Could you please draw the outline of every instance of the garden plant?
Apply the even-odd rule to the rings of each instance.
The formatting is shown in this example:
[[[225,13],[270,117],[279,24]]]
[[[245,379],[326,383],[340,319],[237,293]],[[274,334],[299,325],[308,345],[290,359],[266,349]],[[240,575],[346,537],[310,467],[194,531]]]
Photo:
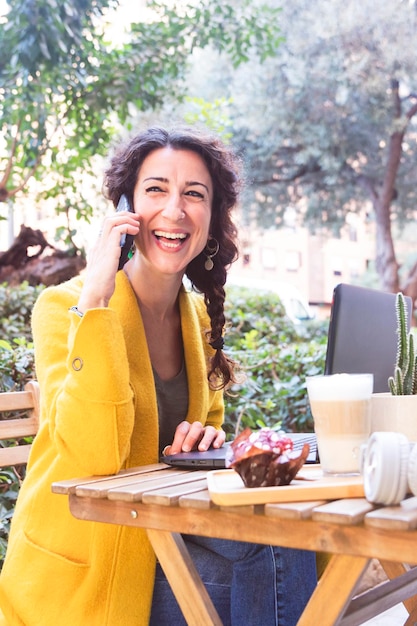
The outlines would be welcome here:
[[[30,321],[31,312],[34,303],[43,287],[32,287],[27,283],[14,287],[4,284],[0,285],[0,392],[22,390],[27,381],[35,377],[34,368],[34,354],[31,334]],[[25,474],[25,465],[20,467],[0,468],[0,564],[2,563],[6,549],[10,523],[20,484]],[[12,418],[13,414],[1,417]]]
[[[225,400],[225,428],[230,439],[245,427],[256,428],[265,426],[290,431],[308,432],[313,430],[313,421],[306,393],[305,376],[323,373],[326,352],[328,323],[314,320],[295,326],[287,317],[278,296],[269,292],[259,292],[243,288],[229,287],[227,295],[227,314],[231,326],[224,339],[229,354],[241,367],[242,383],[231,389]]]

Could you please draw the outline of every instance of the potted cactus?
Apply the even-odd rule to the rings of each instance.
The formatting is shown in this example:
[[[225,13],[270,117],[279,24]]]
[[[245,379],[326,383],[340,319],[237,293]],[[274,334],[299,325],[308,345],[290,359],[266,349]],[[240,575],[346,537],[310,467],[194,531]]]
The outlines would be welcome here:
[[[407,315],[405,298],[402,293],[398,293],[396,299],[397,331],[398,336],[397,355],[394,373],[388,380],[389,388],[392,395],[415,395],[417,392],[417,358],[415,353],[414,338],[413,334],[407,331]]]
[[[371,403],[371,431],[388,431],[401,432],[407,436],[409,441],[417,442],[417,358],[414,337],[411,331],[407,332],[407,315],[406,302],[402,293],[398,293],[396,299],[397,335],[397,354],[392,376],[387,379],[390,391],[386,393],[373,393]]]

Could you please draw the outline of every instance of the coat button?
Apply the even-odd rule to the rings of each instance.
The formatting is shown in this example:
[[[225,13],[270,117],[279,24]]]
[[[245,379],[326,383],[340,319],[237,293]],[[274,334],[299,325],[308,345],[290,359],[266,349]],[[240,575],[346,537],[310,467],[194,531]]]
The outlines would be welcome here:
[[[79,371],[82,369],[83,365],[83,361],[81,358],[77,357],[72,361],[72,366],[75,371]]]

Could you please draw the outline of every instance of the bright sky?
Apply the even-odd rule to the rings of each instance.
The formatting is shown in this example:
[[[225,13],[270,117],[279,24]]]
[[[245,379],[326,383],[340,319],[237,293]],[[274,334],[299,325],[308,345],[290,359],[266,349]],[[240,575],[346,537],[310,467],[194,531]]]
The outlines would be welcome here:
[[[140,15],[143,10],[143,6],[144,2],[140,0],[136,0],[136,2],[129,2],[129,0],[120,0],[120,5],[117,10],[117,22],[120,24],[126,24],[134,20],[138,19]],[[5,15],[8,9],[8,6],[6,0],[0,0],[0,17]]]
[[[145,8],[145,0],[136,0],[135,2],[131,2],[131,0],[119,0],[120,3],[115,12],[111,12],[111,20],[106,27],[106,30],[110,37],[110,39],[116,43],[121,43],[125,39],[124,34],[129,28],[129,25],[133,22],[143,21],[146,14],[149,10]],[[8,11],[8,5],[6,0],[0,0],[0,23]]]
[[[134,3],[128,0],[120,0],[120,3],[116,10],[111,13],[115,16],[112,19],[111,24],[107,27],[106,32],[110,34],[113,41],[122,42],[124,38],[123,35],[124,32],[132,22],[136,22],[143,21],[144,17],[149,10],[146,9],[144,0],[137,0]]]

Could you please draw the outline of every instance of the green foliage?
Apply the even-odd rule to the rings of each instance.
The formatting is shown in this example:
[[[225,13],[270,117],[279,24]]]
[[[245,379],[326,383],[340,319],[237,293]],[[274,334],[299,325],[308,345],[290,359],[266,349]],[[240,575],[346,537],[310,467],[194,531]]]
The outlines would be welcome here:
[[[231,105],[231,101],[224,98],[217,99],[213,102],[209,102],[202,98],[190,98],[186,97],[184,100],[189,106],[189,110],[184,113],[184,121],[190,125],[202,125],[212,130],[222,137],[225,142],[231,141],[232,134],[226,130],[230,125],[230,120],[226,109]]]
[[[243,0],[224,2],[213,2],[213,0],[204,0],[195,5],[186,7],[186,20],[184,14],[179,12],[177,5],[170,9],[163,7],[163,11],[169,22],[176,23],[184,41],[189,41],[191,50],[197,47],[204,48],[209,45],[217,51],[226,53],[231,60],[234,68],[249,60],[249,55],[254,53],[262,62],[267,58],[273,56],[282,40],[278,26],[281,9],[267,4],[258,4],[250,0]],[[155,1],[150,5],[158,10],[162,9],[163,3]]]
[[[34,358],[34,352],[33,343],[28,341],[23,337],[14,339],[9,342],[5,340],[0,340],[0,391],[10,391],[22,389],[27,382],[35,377]]]
[[[23,476],[18,473],[16,468],[8,468],[0,469],[0,565],[2,564],[6,553],[11,521],[18,493]]]
[[[125,32],[118,34],[117,41],[111,41],[109,25],[117,14],[118,0],[7,0],[8,12],[0,22],[0,165],[0,203],[27,189],[27,181],[35,176],[40,188],[39,198],[52,198],[57,213],[66,218],[69,234],[64,240],[70,245],[73,237],[73,220],[90,220],[92,215],[91,188],[97,178],[97,157],[107,155],[111,143],[121,124],[128,127],[131,114],[155,110],[168,100],[180,100],[188,90],[185,75],[189,58],[194,49],[212,45],[219,51],[229,55],[235,68],[247,59],[251,50],[262,59],[274,53],[278,42],[277,10],[247,2],[213,0],[167,7],[163,2],[147,2],[146,21],[126,25]]]
[[[388,383],[392,395],[412,395],[417,394],[417,357],[415,353],[414,338],[412,332],[407,333],[407,307],[403,294],[399,291],[396,298],[397,338],[397,352],[396,363],[393,376],[389,378]]]
[[[18,286],[11,286],[6,283],[0,285],[0,391],[22,389],[27,381],[35,377],[34,368],[34,354],[30,321],[33,305],[44,286],[30,286],[26,281]]]
[[[227,313],[231,328],[226,335],[226,343],[229,356],[239,363],[244,379],[242,384],[235,385],[225,399],[225,429],[229,436],[234,435],[245,427],[256,428],[264,426],[292,431],[313,431],[313,423],[306,392],[305,381],[306,376],[323,373],[327,339],[327,323],[312,321],[298,329],[287,319],[279,297],[273,294],[256,294],[249,290],[229,287]]]
[[[258,212],[259,223],[274,226],[287,207],[300,201],[299,216],[308,223],[336,230],[342,225],[347,213],[354,210],[353,199],[361,207],[365,201],[380,193],[388,159],[389,141],[392,132],[409,128],[403,155],[404,164],[397,173],[392,211],[397,215],[413,219],[416,192],[413,177],[417,156],[413,125],[409,123],[415,113],[416,56],[411,46],[415,38],[415,3],[395,2],[376,3],[372,0],[333,1],[317,0],[314,4],[301,0],[281,4],[280,27],[285,39],[275,55],[257,72],[257,61],[236,70],[222,66],[223,74],[219,79],[222,96],[234,98],[235,106],[234,136],[237,147],[244,151],[250,168],[253,195],[259,199],[262,192],[262,208]],[[400,81],[402,96],[398,101],[394,99],[394,84]],[[248,95],[249,74],[253,88]]]
[[[11,340],[19,338],[24,338],[29,341],[32,339],[31,328],[30,324],[32,308],[38,296],[44,287],[42,286],[32,286],[26,281],[17,286],[12,286],[7,283],[0,284],[0,337],[4,339]]]
[[[33,344],[24,337],[11,339],[10,342],[4,339],[0,339],[0,392],[7,391],[21,390],[27,382],[35,377]],[[25,474],[25,466],[20,466],[0,469],[0,565],[4,559],[13,511],[20,486]],[[30,443],[30,437],[25,440]],[[12,413],[6,417],[13,417]],[[1,446],[6,442],[0,442]]]
[[[414,43],[416,34],[416,1],[332,0],[293,0],[282,4],[279,22],[284,41],[261,68],[256,58],[236,69],[226,59],[199,54],[189,93],[213,101],[220,96],[234,101],[230,113],[234,147],[243,155],[251,185],[247,187],[242,209],[246,225],[252,229],[254,221],[264,229],[284,224],[289,206],[297,215],[297,222],[326,235],[339,233],[353,212],[358,213],[360,223],[365,222],[377,231],[375,265],[381,287],[388,291],[397,290],[398,266],[404,276],[403,260],[395,261],[390,229],[414,223],[417,194],[415,175],[417,160],[416,126],[417,104],[417,60]],[[408,273],[401,283],[410,285],[414,283],[415,253]],[[398,241],[398,250],[401,255],[402,241]],[[268,0],[272,7],[277,0]]]
[[[35,378],[34,359],[34,350],[32,340],[30,321],[31,313],[34,303],[43,287],[39,286],[33,287],[26,282],[14,287],[7,284],[0,284],[0,391],[11,391],[23,389],[27,381]],[[11,520],[19,488],[25,474],[25,466],[20,466],[0,469],[0,563],[2,563],[5,555]]]

